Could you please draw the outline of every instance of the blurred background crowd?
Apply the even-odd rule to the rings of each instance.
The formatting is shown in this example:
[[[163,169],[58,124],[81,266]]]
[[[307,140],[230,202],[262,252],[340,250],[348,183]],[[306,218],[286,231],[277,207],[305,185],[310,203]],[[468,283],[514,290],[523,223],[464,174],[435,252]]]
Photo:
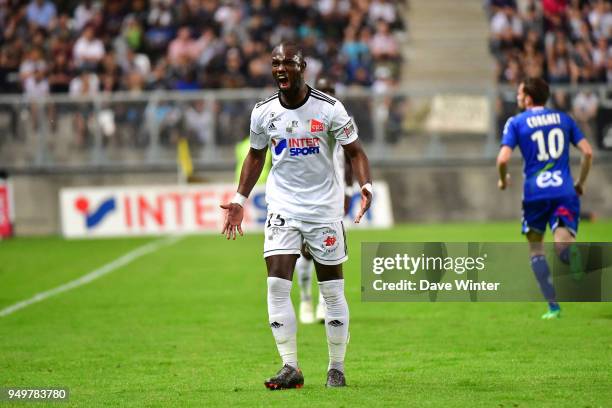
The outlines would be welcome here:
[[[490,49],[497,62],[497,81],[515,87],[524,77],[540,77],[546,79],[551,85],[612,83],[612,2],[607,0],[488,0],[488,11],[490,22]],[[589,134],[599,106],[596,92],[588,90],[575,93],[560,91],[553,92],[552,105],[556,108],[571,112]],[[513,113],[514,101],[507,98],[504,106],[499,108],[504,112],[500,117],[500,129],[506,117]]]
[[[389,0],[256,0],[252,1],[232,0],[108,0],[104,1],[76,0],[0,0],[0,92],[7,93],[23,92],[33,98],[52,93],[69,93],[73,95],[89,95],[99,92],[153,90],[159,89],[183,91],[224,88],[263,87],[272,85],[270,70],[270,50],[282,40],[297,40],[304,46],[309,67],[307,75],[311,84],[323,70],[341,85],[371,86],[398,78],[401,59],[399,39],[406,28],[398,9],[403,3]]]
[[[515,84],[523,77],[542,77],[552,84],[612,82],[612,3],[608,0],[527,0],[490,0],[489,8],[491,37],[490,48],[498,63],[497,77],[500,82]]]

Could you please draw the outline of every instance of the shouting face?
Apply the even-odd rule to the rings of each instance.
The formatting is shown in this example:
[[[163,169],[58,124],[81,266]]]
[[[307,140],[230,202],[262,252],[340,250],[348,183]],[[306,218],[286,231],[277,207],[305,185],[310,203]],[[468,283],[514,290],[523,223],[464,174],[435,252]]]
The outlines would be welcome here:
[[[272,74],[277,83],[278,87],[281,91],[291,93],[300,89],[304,81],[304,73],[306,64],[300,51],[294,46],[282,44],[275,48],[272,54]]]

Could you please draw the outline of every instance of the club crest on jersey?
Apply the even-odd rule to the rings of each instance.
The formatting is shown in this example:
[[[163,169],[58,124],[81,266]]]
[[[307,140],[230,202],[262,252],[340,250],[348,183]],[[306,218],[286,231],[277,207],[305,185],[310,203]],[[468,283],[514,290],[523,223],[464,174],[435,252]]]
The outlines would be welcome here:
[[[294,120],[289,123],[288,124],[286,130],[287,133],[294,133],[297,128],[299,127],[299,122],[296,120]]]
[[[310,131],[311,133],[320,132],[324,131],[324,123],[315,119],[311,119],[310,122]]]

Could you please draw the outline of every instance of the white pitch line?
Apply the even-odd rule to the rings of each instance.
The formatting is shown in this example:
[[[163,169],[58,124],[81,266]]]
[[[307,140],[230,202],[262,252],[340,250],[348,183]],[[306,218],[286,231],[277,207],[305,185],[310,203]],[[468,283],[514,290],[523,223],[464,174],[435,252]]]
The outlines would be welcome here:
[[[35,294],[33,297],[19,302],[0,310],[0,317],[4,317],[10,314],[51,297],[89,283],[143,256],[156,251],[162,247],[171,245],[182,239],[182,236],[171,236],[139,247],[112,261],[84,275],[79,278],[61,285],[52,289]]]

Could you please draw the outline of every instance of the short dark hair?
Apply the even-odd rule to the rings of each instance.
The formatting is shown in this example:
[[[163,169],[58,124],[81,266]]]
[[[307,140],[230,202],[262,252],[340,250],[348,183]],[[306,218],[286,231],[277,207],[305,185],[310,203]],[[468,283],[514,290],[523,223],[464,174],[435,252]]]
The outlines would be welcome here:
[[[293,50],[294,54],[298,56],[303,63],[304,59],[303,51],[300,45],[292,41],[285,41],[278,44],[273,50],[273,54],[276,50],[280,49],[281,46],[285,48],[289,48]]]
[[[528,78],[523,81],[523,89],[524,93],[532,98],[535,105],[545,105],[550,95],[550,91],[549,86],[543,79],[539,78]]]

